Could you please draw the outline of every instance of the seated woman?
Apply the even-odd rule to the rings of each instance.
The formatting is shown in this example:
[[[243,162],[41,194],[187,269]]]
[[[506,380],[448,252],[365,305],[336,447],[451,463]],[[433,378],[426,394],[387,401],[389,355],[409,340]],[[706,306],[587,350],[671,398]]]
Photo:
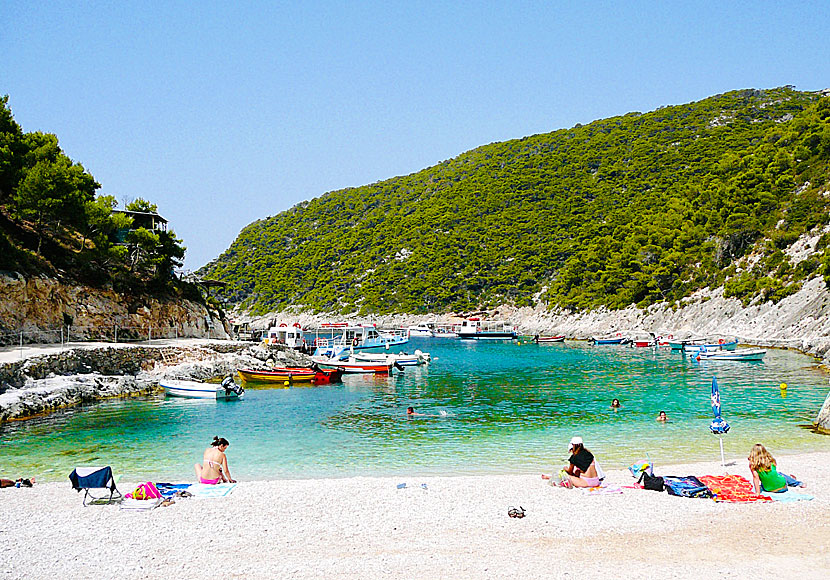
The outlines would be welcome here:
[[[225,453],[230,443],[224,438],[216,436],[210,446],[204,452],[203,464],[197,464],[194,466],[199,483],[214,485],[222,482],[236,483],[236,480],[232,479],[229,469],[227,458]]]
[[[754,445],[750,452],[748,459],[750,469],[752,473],[754,486],[756,494],[763,492],[774,493],[780,493],[786,491],[789,486],[799,486],[803,487],[803,483],[786,474],[778,474],[777,469],[776,460],[763,445],[759,443]]]
[[[566,487],[596,487],[601,485],[601,480],[593,454],[585,448],[581,437],[577,436],[571,439],[569,447],[571,454],[568,465],[563,470],[567,480],[563,479],[563,485]]]

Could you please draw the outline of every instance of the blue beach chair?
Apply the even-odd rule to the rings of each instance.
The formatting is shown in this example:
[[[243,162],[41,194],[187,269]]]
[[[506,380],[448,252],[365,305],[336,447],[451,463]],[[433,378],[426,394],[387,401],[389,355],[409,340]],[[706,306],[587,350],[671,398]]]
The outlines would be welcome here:
[[[116,486],[116,479],[113,475],[110,465],[105,467],[76,467],[69,476],[73,489],[79,492],[84,491],[83,505],[86,506],[93,503],[100,504],[108,504],[120,501],[123,496]]]

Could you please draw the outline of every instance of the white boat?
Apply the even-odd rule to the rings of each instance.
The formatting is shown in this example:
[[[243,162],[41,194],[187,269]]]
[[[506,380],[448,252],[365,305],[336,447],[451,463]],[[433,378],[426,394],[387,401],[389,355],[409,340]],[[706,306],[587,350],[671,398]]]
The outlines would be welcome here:
[[[299,323],[294,323],[292,326],[285,323],[281,323],[277,326],[271,327],[267,332],[263,342],[270,344],[279,344],[296,349],[302,348],[305,342],[303,329]]]
[[[690,355],[694,360],[701,361],[762,361],[767,351],[762,349],[744,349],[731,351],[725,350],[711,350],[701,349],[696,352],[691,352]]]
[[[226,400],[243,398],[244,394],[243,387],[234,383],[232,378],[228,377],[221,384],[191,381],[187,380],[167,379],[159,381],[159,385],[165,389],[166,395],[176,397],[204,399],[222,399]]]
[[[380,348],[389,348],[406,343],[410,340],[406,330],[378,330],[374,324],[358,325],[354,326],[337,324],[328,326],[323,329],[330,334],[330,338],[316,338],[315,343],[316,347],[314,357],[323,357],[328,359],[340,357],[343,353],[351,349],[355,351]]]
[[[362,362],[389,363],[397,363],[402,366],[417,366],[430,363],[431,358],[429,353],[425,353],[419,350],[415,350],[414,354],[402,353],[393,354],[389,353],[378,353],[356,352],[347,358],[351,360]]]
[[[433,331],[433,337],[438,338],[458,338],[458,334],[454,331],[452,325],[437,325]]]
[[[410,336],[430,337],[434,337],[434,331],[431,325],[424,323],[420,323],[420,324],[408,326],[406,329]]]
[[[492,340],[512,340],[518,338],[518,333],[514,330],[512,326],[502,321],[483,321],[478,318],[472,318],[462,321],[461,325],[457,326],[454,330],[461,339]]]
[[[357,361],[350,357],[350,359],[345,361],[320,357],[313,357],[314,362],[322,369],[327,370],[338,370],[347,374],[392,374],[396,369],[401,370],[402,366],[396,363],[390,362],[365,362]]]

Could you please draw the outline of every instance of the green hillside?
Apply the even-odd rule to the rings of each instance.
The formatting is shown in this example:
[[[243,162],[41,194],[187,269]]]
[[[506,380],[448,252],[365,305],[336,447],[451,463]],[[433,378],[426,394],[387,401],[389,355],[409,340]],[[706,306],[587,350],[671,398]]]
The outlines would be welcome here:
[[[726,292],[748,301],[757,296],[777,300],[796,290],[804,278],[824,272],[823,254],[792,268],[781,251],[805,231],[828,221],[826,190],[830,149],[830,99],[786,87],[768,90],[739,90],[685,105],[663,107],[647,114],[631,113],[564,130],[483,146],[418,172],[369,185],[331,192],[246,227],[226,252],[202,270],[203,274],[229,283],[225,298],[259,312],[299,305],[310,310],[370,313],[466,311],[508,303],[526,305],[539,301],[579,309],[606,306],[612,309],[680,299],[699,288],[727,283]],[[738,273],[735,262],[749,251],[764,252],[752,271]]]

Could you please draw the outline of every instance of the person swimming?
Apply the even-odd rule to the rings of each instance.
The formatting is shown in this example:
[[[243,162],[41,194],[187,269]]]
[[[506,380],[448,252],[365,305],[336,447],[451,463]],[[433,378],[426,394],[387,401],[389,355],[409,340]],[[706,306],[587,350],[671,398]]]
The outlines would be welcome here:
[[[620,399],[615,398],[612,400],[611,407],[611,408],[616,409],[621,408],[621,404],[619,400]]]
[[[229,469],[227,458],[225,452],[230,444],[226,439],[215,436],[211,446],[205,450],[203,458],[203,464],[197,464],[194,466],[199,483],[214,485],[223,482],[236,483],[236,480],[232,479]]]
[[[656,419],[659,422],[668,422],[668,418],[666,412],[664,411],[660,411]]]

